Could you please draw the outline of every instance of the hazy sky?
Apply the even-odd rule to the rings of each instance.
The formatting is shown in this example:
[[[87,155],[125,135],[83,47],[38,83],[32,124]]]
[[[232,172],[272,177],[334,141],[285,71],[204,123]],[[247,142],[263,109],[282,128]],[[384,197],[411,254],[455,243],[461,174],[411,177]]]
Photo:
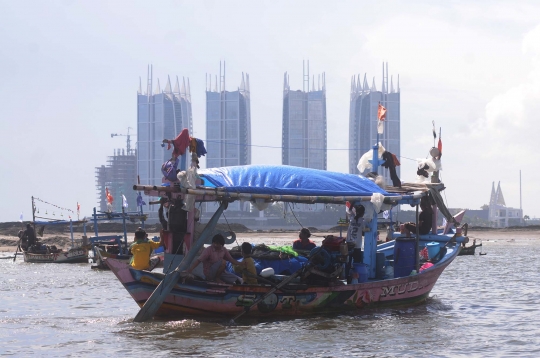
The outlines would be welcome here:
[[[381,88],[382,61],[388,62],[390,75],[400,75],[401,99],[402,163],[401,180],[412,181],[416,178],[416,161],[405,158],[424,158],[433,143],[431,120],[443,130],[442,178],[447,187],[445,196],[448,206],[476,209],[489,202],[492,184],[500,181],[507,206],[520,207],[519,175],[521,170],[524,215],[540,217],[537,149],[540,120],[540,4],[535,1],[400,1],[190,1],[22,1],[0,0],[0,146],[1,190],[0,222],[31,218],[30,196],[73,210],[79,201],[83,215],[89,215],[96,204],[95,167],[104,164],[115,148],[125,148],[125,137],[110,138],[111,133],[127,133],[127,127],[136,128],[136,94],[141,76],[144,84],[148,63],[153,64],[154,74],[164,87],[167,75],[190,78],[193,108],[194,136],[205,140],[205,73],[219,73],[219,61],[227,62],[227,90],[235,90],[240,84],[242,71],[250,74],[253,143],[262,146],[281,146],[281,130],[283,72],[289,72],[291,89],[302,89],[302,60],[309,60],[312,74],[326,72],[328,132],[328,170],[347,172],[349,96],[351,75],[365,74]],[[281,164],[281,149],[253,147],[252,164]]]

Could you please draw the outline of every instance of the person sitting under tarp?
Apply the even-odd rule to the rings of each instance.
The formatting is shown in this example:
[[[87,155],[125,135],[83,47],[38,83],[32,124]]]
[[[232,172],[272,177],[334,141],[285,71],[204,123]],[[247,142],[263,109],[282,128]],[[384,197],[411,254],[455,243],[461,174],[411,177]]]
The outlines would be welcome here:
[[[293,249],[298,250],[311,250],[316,247],[315,243],[309,239],[311,235],[310,230],[306,228],[302,228],[299,233],[299,238],[293,242]]]
[[[187,273],[191,273],[201,262],[203,265],[203,272],[207,281],[215,281],[219,283],[242,283],[242,279],[233,273],[225,271],[226,267],[226,261],[227,261],[242,268],[246,267],[246,263],[235,260],[230,254],[228,250],[224,248],[225,240],[221,234],[216,234],[212,239],[212,243],[209,247],[205,248],[199,257],[198,257],[187,271]]]
[[[419,216],[419,222],[418,220],[419,225],[418,229],[420,235],[425,235],[429,234],[432,228],[432,223],[433,211],[427,196],[421,198],[420,204],[421,212]],[[404,233],[409,237],[411,232],[416,234],[416,223],[409,222],[404,224]]]
[[[146,233],[142,228],[138,228],[135,232],[135,242],[131,245],[130,250],[133,255],[130,264],[133,268],[140,270],[146,270],[150,268],[151,264],[150,260],[150,256],[153,250],[161,246],[161,238],[159,242],[149,241]],[[155,262],[154,266],[158,264]]]

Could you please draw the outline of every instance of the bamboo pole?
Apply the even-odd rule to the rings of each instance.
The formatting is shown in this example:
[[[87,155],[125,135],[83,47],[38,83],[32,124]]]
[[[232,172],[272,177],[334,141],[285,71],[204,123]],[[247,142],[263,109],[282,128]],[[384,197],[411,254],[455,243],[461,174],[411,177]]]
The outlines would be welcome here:
[[[372,196],[320,196],[298,195],[283,195],[263,194],[251,193],[229,192],[219,189],[192,189],[176,187],[165,187],[138,185],[134,185],[133,190],[141,190],[147,193],[154,191],[157,197],[159,193],[176,193],[202,196],[199,201],[206,201],[227,200],[229,201],[262,199],[266,201],[298,202],[313,203],[343,203],[347,201],[353,202],[358,201],[371,201]],[[419,198],[423,194],[415,194],[408,196],[386,196],[384,202],[388,204],[395,204],[400,200],[407,197],[413,198]]]

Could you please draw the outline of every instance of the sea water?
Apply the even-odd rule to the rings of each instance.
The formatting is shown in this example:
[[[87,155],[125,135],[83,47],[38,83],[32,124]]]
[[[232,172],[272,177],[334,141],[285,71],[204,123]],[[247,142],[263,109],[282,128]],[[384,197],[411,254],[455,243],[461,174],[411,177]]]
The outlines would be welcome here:
[[[378,309],[351,314],[327,315],[276,321],[243,321],[237,326],[226,326],[224,321],[206,322],[191,319],[157,320],[145,323],[134,323],[133,319],[139,308],[111,272],[90,270],[90,264],[29,264],[22,261],[0,260],[0,355],[27,356],[123,357],[136,356],[164,357],[179,356],[223,357],[319,357],[363,356],[398,357],[486,357],[536,357],[540,356],[540,305],[538,263],[530,264],[540,257],[539,238],[514,239],[510,236],[503,240],[483,242],[484,256],[459,256],[443,273],[425,304],[403,309]]]

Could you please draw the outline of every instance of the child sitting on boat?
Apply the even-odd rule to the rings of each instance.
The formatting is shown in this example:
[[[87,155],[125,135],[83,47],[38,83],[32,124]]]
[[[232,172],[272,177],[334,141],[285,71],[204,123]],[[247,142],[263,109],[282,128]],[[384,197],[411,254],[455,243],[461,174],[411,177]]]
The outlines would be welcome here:
[[[258,282],[256,277],[257,273],[254,260],[251,256],[252,252],[252,245],[248,242],[244,242],[241,246],[241,250],[243,259],[242,261],[246,265],[243,267],[238,266],[237,268],[242,272],[242,278],[245,284],[257,284]]]
[[[135,232],[135,242],[131,245],[130,250],[133,255],[130,264],[133,268],[140,270],[147,270],[150,266],[150,256],[153,250],[161,246],[162,242],[160,237],[160,242],[155,242],[151,240],[147,240],[147,236],[146,232],[142,228],[138,228]]]

